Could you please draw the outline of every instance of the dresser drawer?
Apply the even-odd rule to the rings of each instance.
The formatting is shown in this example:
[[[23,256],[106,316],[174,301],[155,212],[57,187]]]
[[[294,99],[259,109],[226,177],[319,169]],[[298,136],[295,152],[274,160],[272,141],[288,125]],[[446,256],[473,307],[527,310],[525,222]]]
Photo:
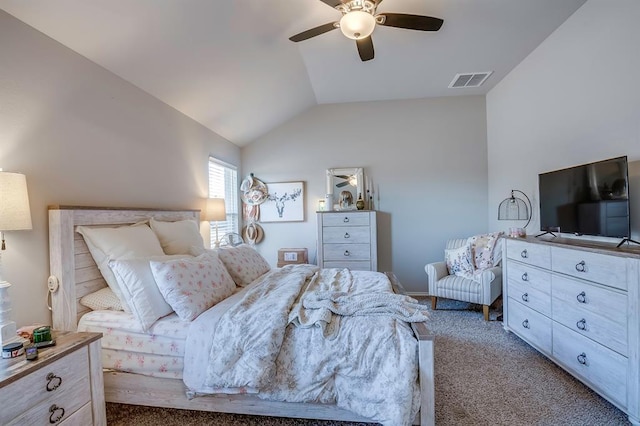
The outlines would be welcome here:
[[[89,425],[93,424],[92,407],[91,403],[87,403],[61,423],[61,426]]]
[[[626,408],[627,370],[627,358],[596,343],[570,330],[562,325],[553,323],[553,354],[558,362],[573,373],[589,382],[589,385],[602,392],[622,406]]]
[[[583,251],[573,250],[557,247],[553,247],[551,252],[552,258],[552,269],[557,272],[583,279],[604,284],[613,287],[625,290],[627,289],[627,279],[626,262],[625,258]]]
[[[507,244],[507,257],[528,264],[547,269],[550,269],[551,265],[551,251],[549,246],[538,244],[533,244],[521,241],[508,239],[506,242]]]
[[[355,270],[370,271],[372,270],[372,266],[370,261],[328,261],[324,263],[324,268],[347,268],[351,270]]]
[[[370,227],[354,226],[350,226],[348,227],[325,227],[323,230],[323,243],[333,243],[356,244],[370,244]]]
[[[52,395],[40,403],[33,405],[25,412],[6,424],[12,426],[56,424],[81,425],[87,425],[92,423],[84,423],[76,422],[72,419],[81,420],[87,415],[81,415],[75,418],[74,413],[82,407],[88,405],[91,410],[91,394],[88,370],[83,371],[77,371],[77,375],[81,377],[80,380],[73,383],[73,387],[68,387],[61,393]],[[33,402],[28,398],[24,398],[24,395],[28,395],[27,388],[23,388],[23,399]],[[91,417],[91,411],[88,415]]]
[[[537,287],[531,286],[525,282],[513,280],[509,280],[507,284],[508,288],[508,296],[537,311],[547,316],[551,316],[551,296],[549,291],[542,290]]]
[[[325,244],[323,247],[323,254],[325,263],[331,261],[348,261],[369,260],[371,256],[371,248],[369,244]]]
[[[87,348],[82,348],[48,365],[43,367],[29,375],[8,385],[0,391],[2,406],[0,413],[0,424],[6,424],[10,421],[29,412],[30,408],[50,400],[61,401],[66,401],[70,392],[74,392],[81,388],[80,399],[83,404],[89,400],[90,396],[88,375],[89,369]],[[49,424],[42,419],[41,421],[29,422],[24,424]],[[73,411],[68,411],[69,415]]]
[[[369,212],[362,213],[352,212],[342,212],[340,213],[327,213],[323,214],[323,226],[327,227],[342,226],[369,226]]]
[[[547,354],[551,354],[551,346],[552,342],[551,335],[551,320],[547,317],[520,303],[517,299],[509,298],[508,307],[508,325],[513,331],[535,347]]]
[[[552,309],[554,319],[572,330],[606,346],[623,355],[627,355],[627,298],[625,294],[586,282],[575,280],[554,275],[552,279]]]

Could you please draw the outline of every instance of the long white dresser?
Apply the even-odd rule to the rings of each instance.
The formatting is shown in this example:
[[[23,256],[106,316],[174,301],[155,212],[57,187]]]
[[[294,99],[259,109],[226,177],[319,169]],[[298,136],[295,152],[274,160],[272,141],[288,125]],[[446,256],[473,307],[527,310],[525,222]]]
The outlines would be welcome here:
[[[318,265],[322,268],[348,268],[354,270],[364,270],[377,271],[377,238],[376,211],[343,211],[341,212],[317,212],[318,230]]]
[[[505,238],[503,242],[503,274],[504,329],[514,333],[626,413],[633,424],[640,425],[640,249],[617,249],[612,245],[567,239],[541,240],[530,238],[523,239]]]

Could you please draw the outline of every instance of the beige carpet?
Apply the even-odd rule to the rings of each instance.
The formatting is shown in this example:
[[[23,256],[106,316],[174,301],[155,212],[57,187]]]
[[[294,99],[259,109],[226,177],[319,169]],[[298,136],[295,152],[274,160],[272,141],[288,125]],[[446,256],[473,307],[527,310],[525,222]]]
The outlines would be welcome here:
[[[483,321],[480,307],[466,303],[443,300],[438,302],[438,310],[432,313],[431,328],[436,336],[436,425],[479,425],[539,426],[566,425],[586,426],[629,425],[626,416],[619,410],[579,382],[515,336],[504,331],[500,322],[494,320],[499,312],[492,310],[490,323]],[[350,423],[259,417],[152,408],[107,403],[107,418],[109,425],[171,426],[176,425],[302,425],[306,426],[355,425]]]

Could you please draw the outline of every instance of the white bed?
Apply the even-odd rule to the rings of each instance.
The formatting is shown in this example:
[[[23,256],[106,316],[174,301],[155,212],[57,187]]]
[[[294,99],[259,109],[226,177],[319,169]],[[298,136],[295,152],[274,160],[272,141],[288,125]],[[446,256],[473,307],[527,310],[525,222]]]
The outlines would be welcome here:
[[[76,330],[79,318],[89,311],[78,302],[81,297],[106,286],[102,277],[81,236],[74,231],[77,225],[125,225],[152,218],[165,221],[174,221],[188,219],[199,221],[199,211],[188,210],[115,209],[56,206],[49,208],[51,276],[60,284],[52,293],[53,326],[57,330]],[[264,400],[252,395],[240,395],[218,394],[212,396],[187,399],[184,382],[178,378],[156,377],[117,371],[105,370],[105,395],[107,401],[131,404],[245,414],[354,421],[372,421],[330,404],[281,402]],[[434,424],[433,336],[429,333],[423,323],[413,323],[413,331],[418,340],[419,373],[421,396],[421,408],[417,421],[424,425]],[[401,287],[392,272],[387,274],[393,285],[401,292]]]

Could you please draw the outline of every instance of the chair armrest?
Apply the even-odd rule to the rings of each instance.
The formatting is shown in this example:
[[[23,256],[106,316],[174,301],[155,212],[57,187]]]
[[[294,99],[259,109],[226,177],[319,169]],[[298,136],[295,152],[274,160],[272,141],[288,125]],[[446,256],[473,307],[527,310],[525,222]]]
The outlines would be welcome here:
[[[430,263],[425,265],[425,271],[428,277],[428,283],[429,287],[428,291],[430,295],[435,295],[431,286],[435,284],[439,280],[449,275],[446,263],[445,261],[440,262]]]
[[[481,284],[483,297],[483,304],[491,304],[502,292],[502,268],[498,266],[499,267],[494,267],[488,268],[481,272],[476,279]]]

